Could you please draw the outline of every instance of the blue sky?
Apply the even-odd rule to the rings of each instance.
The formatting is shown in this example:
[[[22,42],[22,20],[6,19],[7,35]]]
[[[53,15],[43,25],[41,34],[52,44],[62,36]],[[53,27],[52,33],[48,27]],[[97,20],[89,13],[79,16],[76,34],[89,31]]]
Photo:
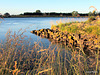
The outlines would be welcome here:
[[[93,10],[94,9],[89,9],[90,6],[95,6],[99,12],[100,10],[100,0],[0,0],[0,13],[4,14],[5,13],[7,12],[11,14],[20,14],[26,12],[34,12],[38,9],[42,11],[43,12],[68,12],[66,13],[70,12],[74,11],[74,10],[79,12],[80,13],[86,13]]]

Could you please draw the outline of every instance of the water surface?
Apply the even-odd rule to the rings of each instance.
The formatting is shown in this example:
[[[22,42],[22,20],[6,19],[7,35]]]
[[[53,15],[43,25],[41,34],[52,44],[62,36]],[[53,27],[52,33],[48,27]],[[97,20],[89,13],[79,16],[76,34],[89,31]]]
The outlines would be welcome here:
[[[25,30],[27,31],[23,34],[27,36],[27,40],[26,38],[27,41],[30,37],[33,39],[31,42],[36,42],[41,40],[42,43],[46,45],[44,46],[49,46],[50,42],[48,39],[44,38],[42,38],[31,33],[30,32],[30,31],[35,30],[41,29],[44,28],[51,28],[51,23],[54,24],[56,24],[56,21],[62,20],[62,22],[78,21],[85,21],[89,18],[71,18],[65,17],[67,18],[57,17],[37,17],[39,18],[35,17],[37,18],[4,18],[5,21],[1,20],[0,21],[2,21],[2,23],[0,25],[0,40],[1,40],[5,41],[6,37],[5,34],[9,31],[7,30],[11,30],[13,35],[14,32],[18,32],[21,28],[23,32]]]

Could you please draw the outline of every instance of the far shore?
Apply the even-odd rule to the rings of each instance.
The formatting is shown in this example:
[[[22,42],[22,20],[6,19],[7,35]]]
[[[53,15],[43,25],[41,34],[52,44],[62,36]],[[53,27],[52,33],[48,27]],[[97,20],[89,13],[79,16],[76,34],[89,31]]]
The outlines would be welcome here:
[[[88,18],[88,16],[81,16],[77,17],[69,16],[34,16],[28,15],[30,16],[16,16],[4,17],[2,18],[36,18],[40,17],[40,18],[53,17],[59,17],[64,18],[68,17],[73,18],[84,18],[84,17]]]

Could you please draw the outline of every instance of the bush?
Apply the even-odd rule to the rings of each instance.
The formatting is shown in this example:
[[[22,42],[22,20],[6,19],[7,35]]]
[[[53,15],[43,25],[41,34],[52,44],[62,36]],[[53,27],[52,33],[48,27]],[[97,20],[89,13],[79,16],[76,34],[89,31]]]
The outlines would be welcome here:
[[[96,20],[96,18],[94,16],[90,16],[88,20],[90,22]]]

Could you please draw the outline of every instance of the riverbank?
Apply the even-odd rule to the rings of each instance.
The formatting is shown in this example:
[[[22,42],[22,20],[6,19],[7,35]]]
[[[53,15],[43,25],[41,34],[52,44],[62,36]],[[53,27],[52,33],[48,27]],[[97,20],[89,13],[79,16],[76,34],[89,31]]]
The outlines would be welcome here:
[[[40,31],[38,29],[37,31],[35,30],[37,27],[41,26],[41,27],[45,26],[45,23],[48,26],[48,22],[47,24],[46,21],[47,18],[42,18],[42,20],[44,19],[42,22],[44,24],[41,24],[41,21],[41,20],[40,20],[36,18],[29,20],[29,18],[26,19],[28,20],[23,19],[14,19],[14,23],[15,21],[16,20],[18,22],[25,22],[23,25],[20,23],[17,25],[12,25],[16,27],[14,28],[15,27],[10,28],[15,31],[15,32],[9,30],[6,34],[5,42],[3,41],[1,41],[0,46],[0,75],[29,75],[27,74],[32,75],[74,75],[72,74],[79,75],[87,75],[88,73],[98,75],[100,74],[100,55],[99,50],[93,55],[87,56],[89,55],[84,54],[84,53],[81,48],[76,49],[70,44],[63,48],[61,44],[51,44],[50,43],[48,47],[47,45],[48,43],[45,41],[37,38],[38,37],[37,35],[35,40],[35,35],[31,34],[29,31],[33,29],[34,29],[36,34],[46,37],[48,37],[47,34],[47,33],[51,33],[50,34],[52,39],[53,34],[56,36],[56,33],[62,37],[63,34],[67,34],[68,37],[72,39],[73,36],[67,32],[68,33],[66,33],[55,28],[51,29],[48,29],[38,28],[41,29]],[[22,29],[23,27],[26,28],[25,25],[25,23],[27,27],[28,24],[26,24],[28,21],[30,24],[30,20],[31,22],[35,21],[36,22],[37,20],[36,27],[36,28],[31,26],[31,28],[32,29],[28,30],[25,29],[24,31],[21,29],[16,29],[19,28],[21,26]],[[6,32],[3,26],[7,27],[8,28],[7,26],[12,26],[8,24],[6,25],[4,23],[0,23],[2,24],[0,28],[4,30],[5,31],[0,30],[3,31],[0,33],[5,34],[3,33],[4,31]],[[6,23],[11,22],[9,23],[13,23],[13,19],[6,19],[4,19],[9,21],[6,21]],[[31,36],[31,38],[27,39],[26,40],[27,36]],[[45,43],[45,48],[43,44],[43,43]],[[40,32],[41,31],[43,34],[40,34]],[[29,32],[30,33],[28,35],[27,32]],[[48,27],[44,27],[47,28],[49,28]],[[4,38],[3,35],[2,38]],[[73,34],[75,35],[74,32]],[[36,41],[33,41],[34,40]]]
[[[58,25],[52,25],[51,29],[43,29],[31,31],[33,33],[39,36],[44,37],[50,39],[54,40],[52,41],[57,43],[62,42],[62,44],[66,46],[66,45],[73,46],[79,50],[82,46],[83,51],[84,50],[87,54],[87,52],[91,54],[92,53],[93,55],[95,50],[96,52],[99,48],[100,51],[100,23],[99,25],[100,21],[100,20],[95,20],[91,18],[90,17],[87,21],[83,22],[72,22],[63,24],[62,22],[59,22]]]

